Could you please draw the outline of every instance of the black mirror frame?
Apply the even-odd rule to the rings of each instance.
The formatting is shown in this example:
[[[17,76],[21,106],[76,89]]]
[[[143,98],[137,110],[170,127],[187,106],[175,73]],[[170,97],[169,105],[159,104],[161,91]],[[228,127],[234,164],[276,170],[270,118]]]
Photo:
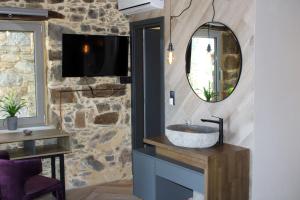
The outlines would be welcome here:
[[[185,58],[186,62],[185,67],[186,78],[188,83],[189,83],[190,87],[193,91],[196,96],[201,100],[207,103],[216,103],[221,102],[225,100],[234,93],[235,90],[239,83],[243,68],[243,56],[241,46],[239,41],[236,35],[232,29],[231,29],[225,24],[221,22],[215,21],[211,22],[211,21],[203,24],[196,29],[191,36],[186,49],[187,49],[186,52]],[[188,78],[187,74],[189,74],[186,72],[190,71],[190,63],[191,51],[191,47],[192,39],[195,33],[202,27],[210,23],[217,23],[222,25],[228,28],[228,30],[230,30],[234,38],[237,42],[238,49],[240,53],[240,72],[236,83],[233,90],[230,95],[229,95],[225,98],[221,100],[215,101],[207,101],[198,96],[198,95],[194,90]],[[189,68],[188,66],[189,64]]]

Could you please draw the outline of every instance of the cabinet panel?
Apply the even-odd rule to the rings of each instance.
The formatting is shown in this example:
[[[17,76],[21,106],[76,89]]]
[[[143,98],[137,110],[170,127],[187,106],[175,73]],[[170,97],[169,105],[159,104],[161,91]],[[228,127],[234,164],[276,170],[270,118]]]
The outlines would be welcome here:
[[[155,188],[155,160],[152,156],[139,152],[138,150],[134,150],[133,153],[133,191],[134,195],[145,200],[155,200],[155,193],[156,195]]]

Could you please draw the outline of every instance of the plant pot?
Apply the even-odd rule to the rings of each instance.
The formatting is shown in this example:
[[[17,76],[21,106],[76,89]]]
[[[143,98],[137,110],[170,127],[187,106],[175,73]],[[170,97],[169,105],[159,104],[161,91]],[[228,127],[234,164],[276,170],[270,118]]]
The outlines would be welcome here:
[[[18,118],[16,117],[8,117],[7,119],[6,117],[7,125],[7,129],[10,130],[16,130],[18,126]]]

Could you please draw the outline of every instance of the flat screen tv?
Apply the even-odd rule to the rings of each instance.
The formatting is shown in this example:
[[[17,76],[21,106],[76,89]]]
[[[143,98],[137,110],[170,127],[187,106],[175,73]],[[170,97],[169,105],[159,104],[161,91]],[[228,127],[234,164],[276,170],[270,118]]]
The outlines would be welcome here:
[[[128,58],[129,38],[126,36],[114,36],[92,35],[63,34],[62,47],[62,77],[85,77],[108,76],[127,76],[128,72]]]

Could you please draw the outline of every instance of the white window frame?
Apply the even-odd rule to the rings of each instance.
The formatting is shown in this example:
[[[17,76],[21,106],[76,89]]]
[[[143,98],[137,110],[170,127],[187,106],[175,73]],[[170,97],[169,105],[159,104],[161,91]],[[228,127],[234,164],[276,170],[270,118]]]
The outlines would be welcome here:
[[[12,21],[0,21],[0,31],[24,31],[33,32],[34,36],[34,62],[35,82],[36,90],[35,88],[36,96],[36,117],[26,117],[18,119],[18,127],[22,128],[23,127],[40,126],[45,125],[46,121],[45,112],[45,79],[44,56],[44,25],[40,22],[34,22]],[[6,129],[6,127],[3,119],[0,119],[0,129]]]

